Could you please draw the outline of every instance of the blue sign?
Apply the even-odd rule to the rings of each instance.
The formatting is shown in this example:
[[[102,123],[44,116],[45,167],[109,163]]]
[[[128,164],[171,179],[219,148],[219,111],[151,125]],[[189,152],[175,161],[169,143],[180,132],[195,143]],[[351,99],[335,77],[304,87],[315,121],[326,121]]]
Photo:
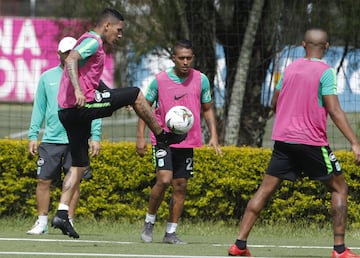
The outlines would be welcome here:
[[[340,104],[345,112],[359,112],[360,110],[360,54],[360,50],[356,49],[351,49],[343,59],[344,47],[330,47],[326,52],[323,59],[325,62],[334,67],[337,72],[337,92]],[[263,85],[262,96],[262,103],[265,105],[269,105],[272,97],[273,90],[275,86],[286,66],[298,58],[305,57],[305,52],[302,46],[288,46],[275,58],[269,68]]]

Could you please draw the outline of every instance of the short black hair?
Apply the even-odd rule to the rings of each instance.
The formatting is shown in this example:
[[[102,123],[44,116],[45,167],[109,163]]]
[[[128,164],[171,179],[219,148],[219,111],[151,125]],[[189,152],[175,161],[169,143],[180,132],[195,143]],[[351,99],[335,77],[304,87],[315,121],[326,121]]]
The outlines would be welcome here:
[[[172,54],[174,55],[176,54],[176,50],[179,48],[183,48],[190,49],[193,51],[193,46],[191,41],[186,39],[180,39],[176,41],[174,45],[172,50]]]
[[[110,17],[114,17],[119,20],[122,21],[124,21],[124,18],[120,12],[115,9],[111,8],[105,8],[100,14],[97,19],[97,24],[99,24],[103,23],[105,19]]]

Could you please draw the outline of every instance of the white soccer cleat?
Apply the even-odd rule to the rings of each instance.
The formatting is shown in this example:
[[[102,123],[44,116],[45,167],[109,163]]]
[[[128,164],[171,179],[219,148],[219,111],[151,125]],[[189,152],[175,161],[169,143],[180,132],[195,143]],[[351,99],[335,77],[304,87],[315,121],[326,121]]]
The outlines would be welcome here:
[[[144,242],[148,243],[152,242],[153,238],[153,236],[154,224],[150,222],[144,222],[143,230],[142,231],[141,238]]]
[[[48,232],[48,228],[47,224],[39,224],[41,223],[37,220],[33,226],[31,230],[27,231],[27,234],[36,235],[47,234]]]

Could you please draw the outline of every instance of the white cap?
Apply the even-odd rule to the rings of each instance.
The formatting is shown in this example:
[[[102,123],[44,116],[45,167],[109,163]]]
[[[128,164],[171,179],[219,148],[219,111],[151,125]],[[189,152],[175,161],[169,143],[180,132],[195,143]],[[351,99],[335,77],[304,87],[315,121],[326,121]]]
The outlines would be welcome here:
[[[75,38],[71,37],[64,37],[59,43],[58,47],[58,51],[64,53],[73,49],[77,41]]]

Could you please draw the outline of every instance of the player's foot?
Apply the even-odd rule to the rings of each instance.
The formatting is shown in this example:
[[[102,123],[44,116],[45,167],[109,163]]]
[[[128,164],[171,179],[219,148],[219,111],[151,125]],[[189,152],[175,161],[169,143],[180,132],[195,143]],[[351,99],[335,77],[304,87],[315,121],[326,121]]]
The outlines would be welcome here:
[[[69,217],[69,222],[71,226],[75,229],[73,219],[70,219]]]
[[[78,238],[79,238],[79,236],[70,223],[68,219],[63,219],[55,215],[51,222],[51,226],[54,228],[57,228],[61,230],[64,235],[68,235],[69,237]]]
[[[231,256],[237,256],[252,257],[249,250],[247,248],[243,250],[238,248],[234,243],[229,249],[228,251],[228,255]]]
[[[175,232],[173,233],[165,233],[165,235],[163,239],[164,244],[165,243],[174,244],[186,244],[186,242],[184,242],[178,238]]]
[[[27,231],[27,234],[35,235],[46,234],[48,233],[48,225],[46,224],[42,224],[37,220],[31,229],[32,230]]]
[[[170,146],[168,145],[179,143],[183,141],[187,136],[187,134],[176,134],[171,132],[167,132],[163,130],[159,135],[156,135],[156,139],[157,145],[162,146]]]
[[[334,249],[332,252],[332,258],[360,258],[360,255],[354,254],[356,253],[351,252],[349,248],[346,248],[344,252],[341,253],[337,253]]]
[[[148,243],[152,242],[153,236],[153,234],[154,224],[150,222],[144,222],[143,230],[142,231],[141,238],[144,242]]]

